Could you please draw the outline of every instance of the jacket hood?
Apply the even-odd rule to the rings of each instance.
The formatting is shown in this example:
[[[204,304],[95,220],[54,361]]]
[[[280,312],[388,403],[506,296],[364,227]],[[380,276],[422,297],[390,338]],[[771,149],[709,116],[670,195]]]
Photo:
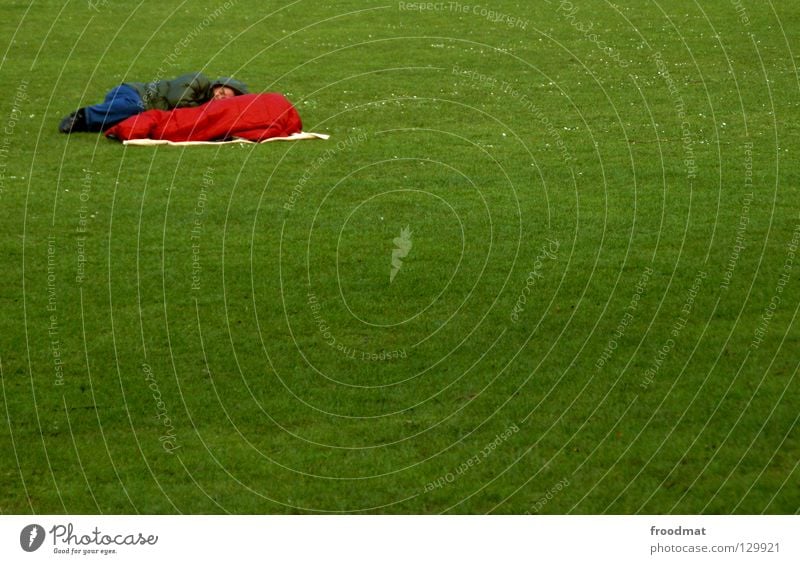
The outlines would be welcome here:
[[[237,95],[247,94],[249,92],[245,83],[229,77],[220,77],[211,83],[210,88],[212,89],[217,86],[227,86],[235,91]]]

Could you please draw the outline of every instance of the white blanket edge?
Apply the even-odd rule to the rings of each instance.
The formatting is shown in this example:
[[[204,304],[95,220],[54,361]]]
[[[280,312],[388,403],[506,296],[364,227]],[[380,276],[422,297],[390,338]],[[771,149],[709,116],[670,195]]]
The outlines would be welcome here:
[[[123,145],[144,146],[166,145],[175,146],[188,146],[211,145],[234,144],[257,144],[257,142],[238,138],[233,140],[223,141],[182,141],[178,142],[166,140],[146,139],[133,139],[123,141]],[[276,141],[291,141],[311,139],[320,139],[325,140],[329,139],[330,135],[326,134],[310,132],[300,132],[284,137],[274,137],[258,142],[258,144]]]

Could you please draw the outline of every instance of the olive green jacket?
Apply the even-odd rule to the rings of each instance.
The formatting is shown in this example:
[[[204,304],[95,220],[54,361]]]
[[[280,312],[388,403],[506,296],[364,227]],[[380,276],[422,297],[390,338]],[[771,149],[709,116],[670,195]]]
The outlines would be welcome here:
[[[213,87],[222,85],[231,87],[238,95],[248,93],[247,86],[243,83],[232,78],[222,77],[212,82],[201,73],[189,73],[170,80],[162,80],[148,83],[130,82],[124,83],[134,88],[140,95],[146,110],[155,109],[168,110],[176,108],[198,106],[213,98]]]

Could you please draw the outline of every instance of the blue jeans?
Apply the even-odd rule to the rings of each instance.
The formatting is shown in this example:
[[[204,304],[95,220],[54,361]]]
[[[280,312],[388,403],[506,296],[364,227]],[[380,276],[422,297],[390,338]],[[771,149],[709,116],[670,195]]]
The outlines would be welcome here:
[[[102,131],[129,117],[145,111],[144,104],[139,94],[132,86],[121,85],[114,88],[107,93],[103,103],[90,106],[84,108],[87,128],[91,131]]]

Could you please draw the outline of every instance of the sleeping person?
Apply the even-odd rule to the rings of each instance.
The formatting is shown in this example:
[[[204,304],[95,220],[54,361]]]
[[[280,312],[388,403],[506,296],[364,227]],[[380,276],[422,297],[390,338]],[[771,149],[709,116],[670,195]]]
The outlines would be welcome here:
[[[147,83],[135,82],[126,82],[110,90],[102,103],[83,107],[63,118],[59,125],[59,132],[67,134],[77,132],[97,132],[104,131],[127,118],[148,110],[169,110],[180,108],[197,107],[209,101],[230,98],[248,93],[247,86],[243,83],[230,77],[221,77],[216,80],[211,81],[201,73],[189,73],[170,80],[161,80]]]

